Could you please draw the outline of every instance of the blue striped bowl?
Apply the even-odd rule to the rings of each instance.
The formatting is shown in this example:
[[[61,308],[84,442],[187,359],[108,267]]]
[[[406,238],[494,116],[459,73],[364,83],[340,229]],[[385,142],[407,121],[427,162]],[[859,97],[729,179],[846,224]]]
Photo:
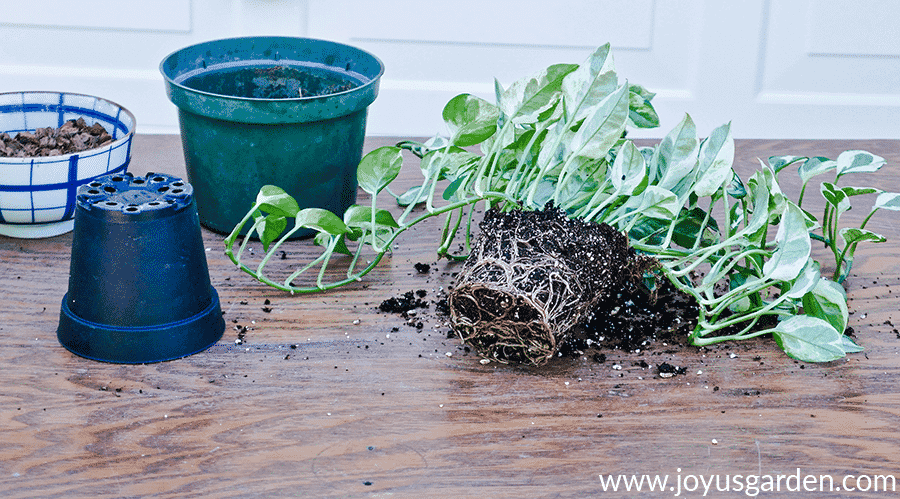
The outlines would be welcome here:
[[[0,133],[5,132],[13,136],[22,131],[34,132],[38,128],[57,128],[67,121],[83,117],[88,126],[98,122],[112,135],[114,141],[101,147],[72,154],[43,157],[0,157],[0,235],[23,238],[38,238],[55,236],[72,230],[78,187],[108,173],[125,172],[130,161],[132,141],[136,123],[133,115],[126,109],[108,100],[81,94],[54,92],[14,92],[0,94]]]

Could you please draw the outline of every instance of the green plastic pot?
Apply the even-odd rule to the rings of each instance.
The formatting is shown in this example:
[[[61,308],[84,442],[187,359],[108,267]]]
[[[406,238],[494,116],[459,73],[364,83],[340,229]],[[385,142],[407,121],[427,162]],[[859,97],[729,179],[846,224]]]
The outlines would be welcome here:
[[[355,202],[357,186],[356,169],[361,158],[368,107],[377,97],[383,65],[377,57],[358,48],[325,40],[289,37],[243,37],[217,40],[186,47],[167,56],[160,65],[169,99],[177,106],[188,180],[193,185],[200,223],[219,233],[230,233],[251,207],[260,188],[269,184],[279,186],[296,199],[301,208],[312,207],[323,208],[340,215]],[[215,93],[186,86],[185,81],[195,77],[238,68],[257,68],[283,66],[340,75],[358,85],[351,89],[321,96],[286,98],[258,98]],[[307,231],[297,236],[309,236],[313,232]]]

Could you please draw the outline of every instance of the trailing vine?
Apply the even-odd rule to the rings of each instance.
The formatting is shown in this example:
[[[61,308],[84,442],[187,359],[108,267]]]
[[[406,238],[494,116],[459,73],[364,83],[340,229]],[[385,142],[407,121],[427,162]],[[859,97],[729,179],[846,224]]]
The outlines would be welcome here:
[[[432,217],[444,217],[444,228],[436,249],[440,258],[465,259],[470,249],[474,206],[536,210],[552,202],[570,216],[609,224],[628,236],[631,247],[658,260],[660,274],[699,303],[698,323],[690,337],[691,344],[704,345],[771,334],[783,351],[802,361],[827,362],[862,349],[844,334],[849,317],[842,281],[848,277],[859,242],[882,242],[885,238],[864,228],[878,209],[900,210],[900,194],[837,184],[846,174],[877,171],[885,160],[865,151],[846,151],[836,159],[777,156],[760,163],[760,169],[744,180],[733,170],[734,144],[730,123],[718,127],[701,139],[689,114],[654,147],[639,147],[624,137],[626,127],[655,127],[660,122],[650,100],[655,96],[641,86],[619,81],[607,44],[597,49],[582,65],[557,64],[504,88],[495,81],[496,104],[466,93],[450,99],[442,114],[450,136],[380,148],[365,155],[358,168],[359,187],[372,197],[369,205],[354,205],[341,217],[319,208],[300,209],[296,201],[276,186],[263,186],[253,207],[225,241],[226,253],[236,265],[263,283],[291,293],[319,292],[359,280],[371,271],[408,228]],[[291,236],[304,227],[314,229],[322,253],[281,280],[266,274],[267,264]],[[388,189],[402,168],[404,148],[419,156],[423,183],[398,195]],[[821,220],[801,208],[810,178],[834,171],[834,181],[820,184],[826,207]],[[870,214],[859,228],[839,226],[840,216],[850,208],[851,197],[876,195]],[[811,241],[819,240],[833,250],[835,270],[830,279],[820,275],[821,264],[811,257]],[[803,187],[796,203],[779,188],[778,176],[789,167],[796,167]],[[239,243],[239,234],[249,223],[266,251],[254,266],[247,254],[248,236]],[[397,218],[377,204],[381,192],[390,192],[405,209]],[[326,280],[326,270],[338,257],[346,270],[338,280]],[[298,276],[315,271],[314,285],[295,285]],[[453,254],[449,248],[461,236],[464,254]],[[777,318],[774,327],[760,327],[763,318]]]

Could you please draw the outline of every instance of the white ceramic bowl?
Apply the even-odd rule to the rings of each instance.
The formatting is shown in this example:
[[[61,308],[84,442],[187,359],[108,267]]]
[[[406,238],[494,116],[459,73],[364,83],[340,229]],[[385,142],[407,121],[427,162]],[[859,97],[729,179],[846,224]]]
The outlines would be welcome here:
[[[0,133],[5,132],[13,136],[22,131],[34,132],[38,128],[57,128],[67,121],[83,117],[88,126],[99,122],[113,138],[112,142],[98,148],[65,155],[42,157],[0,157],[0,235],[22,238],[38,238],[55,236],[72,230],[76,192],[79,186],[108,173],[125,172],[130,161],[132,140],[136,124],[134,116],[126,109],[108,100],[87,95],[57,92],[14,92],[0,94]]]

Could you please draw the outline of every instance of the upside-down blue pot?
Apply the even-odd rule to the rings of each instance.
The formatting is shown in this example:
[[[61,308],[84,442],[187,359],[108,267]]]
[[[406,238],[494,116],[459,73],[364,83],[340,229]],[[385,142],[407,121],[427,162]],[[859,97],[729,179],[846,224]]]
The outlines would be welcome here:
[[[57,337],[63,346],[79,356],[102,361],[127,364],[157,362],[179,358],[204,350],[221,339],[225,327],[218,296],[210,281],[205,252],[191,186],[177,177],[152,173],[139,177],[126,173],[103,176],[78,189],[72,243],[68,291],[62,301]]]

